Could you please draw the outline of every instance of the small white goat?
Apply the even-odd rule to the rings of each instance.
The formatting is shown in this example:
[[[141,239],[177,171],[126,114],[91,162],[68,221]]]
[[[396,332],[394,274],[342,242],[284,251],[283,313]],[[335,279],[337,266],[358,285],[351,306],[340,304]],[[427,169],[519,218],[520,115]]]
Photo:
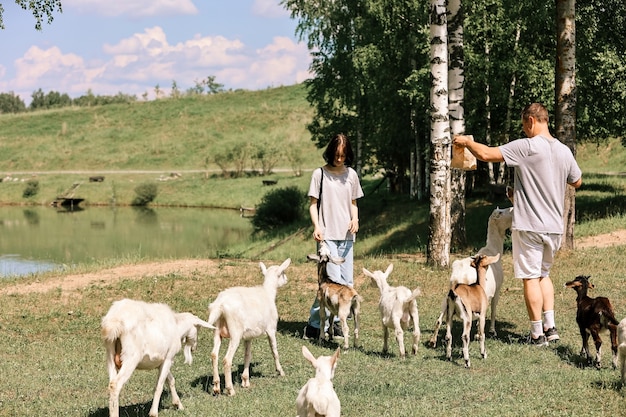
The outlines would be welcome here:
[[[119,417],[119,393],[136,368],[147,370],[159,368],[159,375],[149,416],[158,416],[158,407],[165,380],[168,381],[173,403],[179,409],[184,409],[175,388],[175,380],[170,370],[176,353],[184,346],[185,363],[192,364],[192,354],[197,344],[197,331],[199,327],[215,328],[191,313],[174,313],[166,304],[150,303],[127,299],[123,299],[113,303],[107,314],[103,318],[101,323],[103,340],[106,348],[107,367],[109,376],[109,412],[111,417]]]
[[[488,256],[480,254],[474,257],[471,265],[475,268],[477,275],[477,283],[471,284],[459,284],[453,289],[449,291],[447,299],[446,322],[446,339],[447,343],[446,356],[448,360],[451,360],[452,345],[452,336],[451,329],[454,316],[461,318],[463,325],[462,339],[463,345],[462,350],[466,368],[470,368],[469,347],[471,327],[474,317],[478,318],[478,328],[477,333],[480,346],[480,352],[483,358],[487,357],[485,346],[485,331],[486,311],[488,307],[488,300],[484,290],[487,269],[489,265],[499,260],[500,254],[493,256]]]
[[[406,287],[402,286],[393,287],[388,284],[387,279],[390,274],[393,270],[393,264],[389,264],[385,272],[379,270],[372,272],[363,267],[363,273],[371,278],[378,288],[380,292],[379,306],[384,336],[383,353],[388,353],[388,346],[389,330],[393,329],[399,348],[401,358],[405,358],[404,335],[404,330],[413,324],[413,331],[412,354],[415,355],[418,349],[418,345],[420,338],[419,318],[416,298],[422,293],[419,287],[412,291]]]
[[[267,335],[275,362],[276,370],[281,376],[285,375],[279,361],[276,339],[276,334],[278,319],[278,313],[275,301],[278,289],[287,283],[287,277],[284,272],[290,264],[291,260],[287,259],[279,266],[271,266],[267,268],[261,261],[260,268],[265,278],[262,285],[251,287],[234,287],[223,290],[209,306],[208,322],[216,327],[214,334],[214,346],[211,354],[213,369],[213,393],[218,396],[221,392],[218,364],[218,357],[222,338],[231,338],[223,361],[225,384],[225,389],[229,396],[235,395],[231,371],[233,358],[242,339],[245,346],[244,370],[242,376],[241,386],[245,388],[250,387],[249,374],[249,369],[251,358],[251,340],[264,334]]]
[[[621,320],[617,328],[618,352],[620,363],[621,379],[622,385],[626,384],[626,318]]]
[[[345,285],[339,284],[331,280],[327,272],[327,267],[328,261],[339,265],[345,261],[343,258],[334,258],[326,244],[323,240],[319,245],[318,254],[307,254],[307,259],[317,262],[318,282],[318,298],[320,306],[319,312],[320,316],[320,322],[323,326],[326,321],[326,310],[330,311],[329,323],[333,323],[335,316],[339,317],[344,337],[344,349],[349,349],[349,328],[347,324],[347,318],[351,313],[354,321],[354,347],[359,347],[359,323],[360,305],[362,298],[354,288]],[[324,332],[320,331],[318,342],[321,343],[324,336]],[[332,324],[329,328],[329,336],[332,340],[333,327]]]
[[[302,345],[302,355],[315,367],[315,377],[309,379],[299,392],[296,402],[298,417],[339,417],[341,409],[340,401],[336,393],[332,382],[340,353],[339,347],[332,356],[320,356],[316,359],[306,347]]]
[[[478,250],[477,254],[482,254],[492,256],[503,252],[503,245],[506,232],[512,225],[513,207],[503,209],[497,208],[492,211],[488,221],[486,245]],[[501,260],[498,260],[487,269],[486,282],[484,290],[491,305],[490,324],[489,331],[491,335],[496,335],[495,323],[496,315],[496,310],[500,295],[500,291],[504,276]],[[450,288],[454,288],[457,284],[471,284],[476,282],[476,273],[474,269],[471,265],[472,261],[472,257],[467,257],[453,262],[451,269],[450,284]],[[441,312],[436,322],[434,330],[429,343],[431,347],[436,347],[439,330],[444,318],[444,313],[447,303],[447,295],[442,301]]]

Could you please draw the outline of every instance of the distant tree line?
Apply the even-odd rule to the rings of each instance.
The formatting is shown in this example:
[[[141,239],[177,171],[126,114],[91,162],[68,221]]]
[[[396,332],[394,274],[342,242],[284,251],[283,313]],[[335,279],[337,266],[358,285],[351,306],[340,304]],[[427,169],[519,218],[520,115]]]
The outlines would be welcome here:
[[[115,95],[95,95],[90,88],[86,94],[73,99],[66,93],[62,93],[55,91],[50,91],[46,93],[40,88],[33,92],[31,96],[32,100],[29,106],[27,107],[21,97],[13,92],[4,93],[0,93],[0,114],[7,113],[18,113],[37,110],[60,108],[73,106],[84,107],[99,106],[113,104],[131,103],[137,101],[137,96],[120,92]],[[172,81],[172,85],[169,97],[174,99],[188,96],[201,95],[205,94],[209,95],[224,92],[223,84],[217,83],[215,76],[209,76],[205,79],[194,81],[194,86],[189,88],[184,92],[180,92],[176,80]],[[154,90],[154,94],[157,99],[165,97],[166,93],[157,84]],[[141,95],[144,100],[148,100],[148,92]]]

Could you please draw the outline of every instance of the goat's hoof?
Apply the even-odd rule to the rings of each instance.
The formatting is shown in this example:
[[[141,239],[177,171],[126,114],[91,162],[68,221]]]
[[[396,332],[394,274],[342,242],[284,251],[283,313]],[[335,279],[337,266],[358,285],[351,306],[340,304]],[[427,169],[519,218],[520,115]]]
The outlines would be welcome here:
[[[235,391],[234,388],[228,388],[227,387],[226,392],[228,396],[233,396],[235,395]]]
[[[466,361],[465,362],[465,367],[466,369],[470,369],[471,365],[469,360],[468,360]]]

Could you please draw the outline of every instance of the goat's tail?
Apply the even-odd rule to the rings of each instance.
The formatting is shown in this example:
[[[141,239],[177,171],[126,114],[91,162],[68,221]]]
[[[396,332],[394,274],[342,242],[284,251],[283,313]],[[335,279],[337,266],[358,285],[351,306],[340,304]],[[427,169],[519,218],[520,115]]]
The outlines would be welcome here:
[[[414,290],[409,298],[405,300],[405,303],[409,303],[416,299],[418,297],[422,295],[421,289],[419,287]]]
[[[119,318],[110,318],[105,316],[102,321],[101,326],[101,335],[103,340],[110,343],[114,342],[121,337],[124,332],[125,328],[124,321]]]
[[[223,314],[222,307],[222,305],[218,303],[211,303],[209,306],[209,312],[207,321],[209,325],[214,326],[216,326],[216,324]]]

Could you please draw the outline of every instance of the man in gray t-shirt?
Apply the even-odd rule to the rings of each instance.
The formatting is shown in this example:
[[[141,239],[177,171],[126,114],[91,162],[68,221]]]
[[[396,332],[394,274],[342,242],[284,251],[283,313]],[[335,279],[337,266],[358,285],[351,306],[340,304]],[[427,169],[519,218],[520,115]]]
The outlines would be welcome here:
[[[531,325],[528,343],[539,346],[545,346],[551,341],[559,340],[554,318],[554,287],[549,275],[556,251],[559,249],[564,227],[563,215],[566,183],[578,189],[582,183],[582,174],[570,149],[551,135],[548,126],[548,113],[545,107],[537,102],[525,107],[522,113],[522,126],[527,138],[519,139],[497,147],[492,147],[472,141],[471,136],[459,136],[454,138],[454,146],[467,148],[477,159],[487,162],[504,162],[509,166],[514,168],[514,205],[512,229],[513,259],[515,277],[523,280],[525,301]]]

